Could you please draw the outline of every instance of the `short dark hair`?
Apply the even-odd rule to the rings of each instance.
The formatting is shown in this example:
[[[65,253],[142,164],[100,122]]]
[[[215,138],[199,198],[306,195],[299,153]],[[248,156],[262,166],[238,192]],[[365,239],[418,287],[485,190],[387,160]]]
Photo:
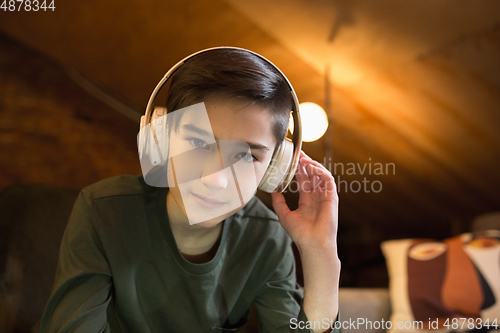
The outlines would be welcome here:
[[[173,76],[168,94],[166,105],[168,112],[177,110],[203,101],[203,99],[214,95],[219,97],[236,98],[243,98],[268,110],[273,120],[272,131],[277,143],[276,150],[280,145],[286,134],[293,103],[293,98],[289,87],[283,75],[278,71],[271,64],[250,52],[243,50],[227,48],[221,48],[203,52],[191,58],[182,65]]]

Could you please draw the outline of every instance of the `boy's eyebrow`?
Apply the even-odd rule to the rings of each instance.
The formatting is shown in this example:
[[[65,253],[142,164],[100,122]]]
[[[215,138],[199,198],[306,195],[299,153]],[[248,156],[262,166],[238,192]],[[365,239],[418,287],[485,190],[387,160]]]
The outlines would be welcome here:
[[[256,150],[269,151],[269,148],[267,146],[255,143],[249,142],[245,142],[250,148]]]
[[[213,137],[213,133],[210,132],[200,128],[194,125],[188,124],[184,124],[182,127],[190,131],[206,136]]]
[[[213,133],[209,132],[194,125],[189,124],[185,124],[181,127],[183,127],[188,130],[199,134],[204,136],[213,137]],[[267,151],[271,150],[266,146],[261,144],[250,142],[245,142],[250,148],[251,149],[258,150]],[[217,140],[216,136],[215,139]]]

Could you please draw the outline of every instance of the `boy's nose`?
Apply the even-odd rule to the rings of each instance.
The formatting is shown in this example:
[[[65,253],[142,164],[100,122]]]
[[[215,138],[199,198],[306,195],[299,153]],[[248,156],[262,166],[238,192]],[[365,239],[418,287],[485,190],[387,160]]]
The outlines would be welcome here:
[[[222,161],[222,155],[219,148],[212,153],[210,157],[206,160],[201,177],[201,182],[207,186],[210,190],[215,191],[226,188],[228,187],[228,183],[233,179],[232,173],[230,168],[224,168]]]
[[[201,182],[211,190],[215,191],[227,188],[229,183],[233,178],[232,173],[230,168],[226,168],[215,172],[211,172],[206,174],[204,173],[201,178]]]

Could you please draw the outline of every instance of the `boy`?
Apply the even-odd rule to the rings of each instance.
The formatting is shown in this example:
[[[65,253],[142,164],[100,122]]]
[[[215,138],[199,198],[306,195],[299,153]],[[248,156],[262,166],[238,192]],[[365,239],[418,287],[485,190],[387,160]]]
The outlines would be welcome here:
[[[288,332],[296,328],[298,332],[330,332],[338,312],[338,285],[340,269],[336,246],[338,199],[333,178],[323,166],[301,153],[297,175],[300,192],[299,209],[289,210],[281,193],[271,193],[277,217],[253,196],[275,152],[283,142],[293,101],[285,79],[272,65],[252,53],[239,49],[223,48],[203,52],[187,60],[173,76],[167,100],[167,110],[186,110],[181,116],[169,113],[171,124],[168,134],[168,155],[171,161],[168,177],[169,188],[150,186],[143,176],[119,176],[104,180],[83,189],[75,205],[62,241],[59,262],[52,294],[42,317],[41,332],[234,332],[247,320],[251,303],[256,306],[261,332]],[[295,264],[290,241],[295,242],[300,252],[304,274],[304,299],[295,281]]]

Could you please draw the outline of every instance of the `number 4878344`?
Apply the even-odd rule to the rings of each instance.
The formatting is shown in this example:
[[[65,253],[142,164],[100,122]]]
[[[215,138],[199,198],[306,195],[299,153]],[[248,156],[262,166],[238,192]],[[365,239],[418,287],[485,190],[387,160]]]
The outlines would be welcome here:
[[[45,11],[50,10],[55,11],[55,5],[54,0],[51,1],[49,5],[47,5],[48,1],[46,0],[40,1],[42,0],[3,0],[2,4],[0,7],[1,10],[8,11],[37,11],[41,10]]]

